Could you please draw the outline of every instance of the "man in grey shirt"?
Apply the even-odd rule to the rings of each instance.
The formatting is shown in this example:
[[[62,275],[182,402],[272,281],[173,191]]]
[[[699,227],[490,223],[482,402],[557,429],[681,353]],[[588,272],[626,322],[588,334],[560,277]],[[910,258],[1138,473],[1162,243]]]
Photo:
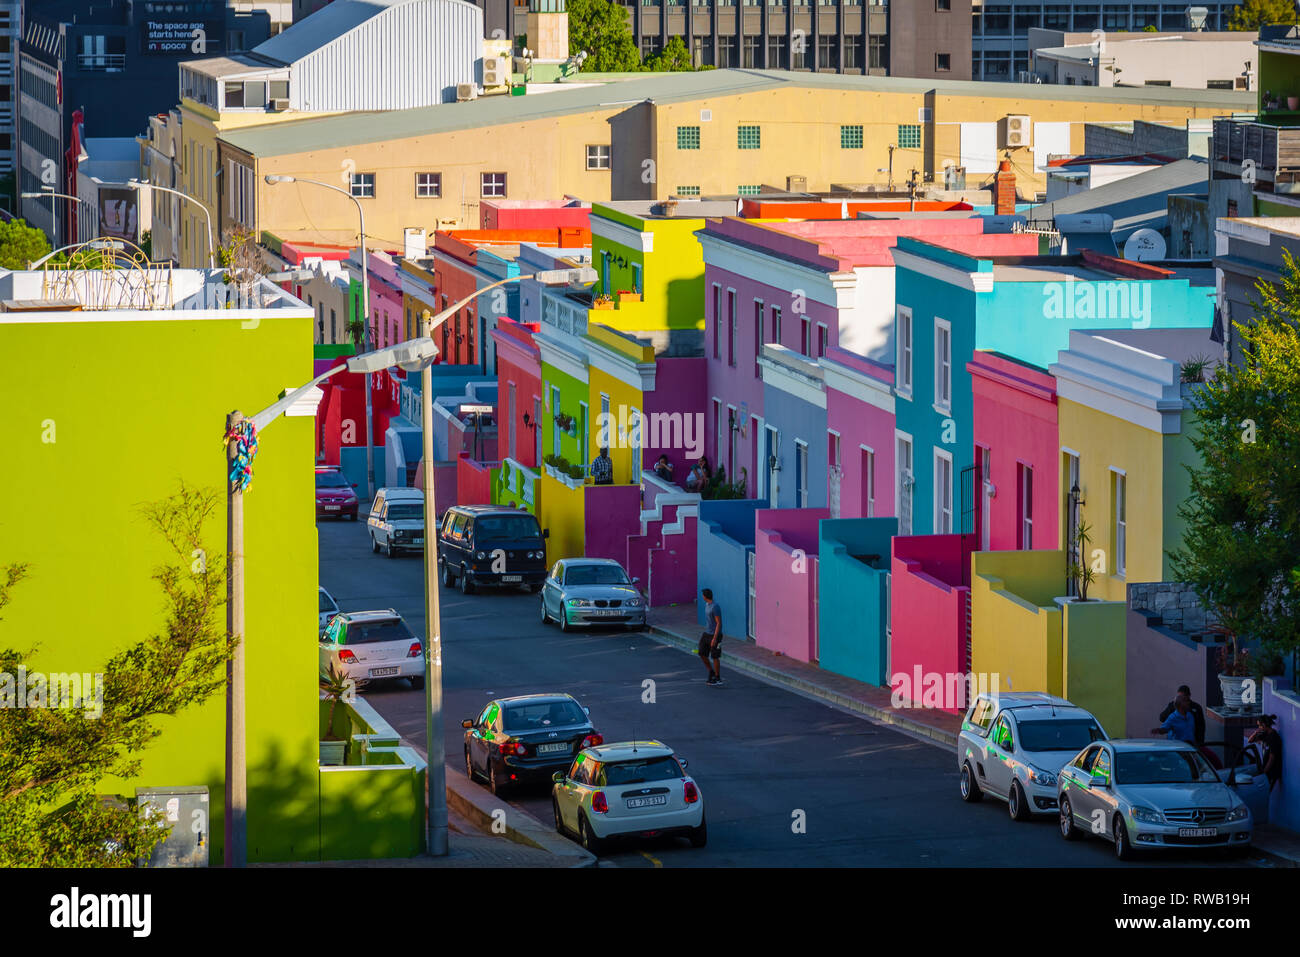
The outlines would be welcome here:
[[[706,603],[705,612],[705,629],[700,638],[698,652],[709,673],[707,684],[714,685],[723,683],[720,673],[720,663],[722,635],[720,606],[713,600],[713,592],[706,587],[701,594]]]

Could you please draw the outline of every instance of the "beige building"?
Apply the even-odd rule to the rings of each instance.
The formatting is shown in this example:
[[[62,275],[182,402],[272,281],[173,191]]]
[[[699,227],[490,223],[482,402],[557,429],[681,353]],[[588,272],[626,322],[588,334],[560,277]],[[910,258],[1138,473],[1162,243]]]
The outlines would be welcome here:
[[[1257,90],[1258,58],[1254,32],[1213,32],[1101,34],[1097,36],[1031,28],[1029,38],[1031,70],[1042,83],[1107,87],[1168,87],[1192,89]]]

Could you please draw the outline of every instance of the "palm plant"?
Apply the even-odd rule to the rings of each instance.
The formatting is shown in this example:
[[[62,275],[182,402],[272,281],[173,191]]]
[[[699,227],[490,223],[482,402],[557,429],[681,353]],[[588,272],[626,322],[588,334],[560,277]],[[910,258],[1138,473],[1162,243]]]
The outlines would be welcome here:
[[[1075,582],[1078,593],[1078,601],[1084,602],[1088,601],[1088,590],[1095,580],[1095,573],[1087,559],[1088,547],[1091,543],[1090,526],[1085,522],[1081,521],[1075,530],[1074,541],[1073,559],[1067,567],[1067,577]]]

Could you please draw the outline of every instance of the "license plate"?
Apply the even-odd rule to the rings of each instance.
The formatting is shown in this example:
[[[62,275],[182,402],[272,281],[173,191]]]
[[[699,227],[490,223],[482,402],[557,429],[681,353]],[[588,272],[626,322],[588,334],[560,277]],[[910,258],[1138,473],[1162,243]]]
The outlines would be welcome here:
[[[503,582],[522,582],[522,575],[502,575],[500,580]]]
[[[537,751],[540,754],[546,754],[564,752],[570,751],[570,744],[566,743],[555,743],[553,744],[542,744],[538,746]]]
[[[401,669],[397,667],[385,667],[381,668],[370,668],[368,673],[370,677],[374,678],[397,675]]]
[[[421,545],[424,544],[424,538],[413,538],[412,541],[413,544]]]
[[[667,795],[657,795],[656,796],[629,798],[626,802],[626,806],[630,809],[649,806],[666,805],[667,799]]]
[[[337,505],[326,505],[324,510],[331,511],[339,511],[341,507]]]
[[[1180,828],[1178,834],[1181,837],[1214,837],[1218,835],[1218,828]]]
[[[620,610],[600,609],[588,612],[589,615],[594,616],[613,616],[621,614]]]

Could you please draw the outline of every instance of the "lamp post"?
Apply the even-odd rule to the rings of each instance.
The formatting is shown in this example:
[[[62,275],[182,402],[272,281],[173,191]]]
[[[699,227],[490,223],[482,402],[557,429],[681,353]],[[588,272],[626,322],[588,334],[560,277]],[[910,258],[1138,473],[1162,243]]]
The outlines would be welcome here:
[[[442,717],[442,678],[440,600],[437,578],[437,554],[438,538],[435,496],[432,420],[432,368],[426,365],[421,372],[421,416],[425,541],[424,551],[426,636],[426,747],[428,766],[426,777],[428,814],[426,840],[427,852],[434,857],[448,854],[445,753]],[[422,312],[423,338],[432,343],[434,330],[462,308],[493,288],[531,278],[548,285],[595,282],[597,275],[595,269],[584,267],[579,269],[542,271],[534,274],[509,277],[486,286],[434,315],[427,309]]]
[[[396,365],[412,373],[426,367],[439,352],[431,339],[417,338],[385,349],[350,357],[344,365],[336,365],[248,419],[238,409],[228,414],[226,422],[227,506],[227,633],[237,641],[227,668],[225,767],[225,865],[238,868],[247,864],[247,779],[245,718],[244,653],[245,603],[243,496],[251,477],[252,450],[246,440],[255,440],[262,430],[323,381],[342,370],[368,373]]]
[[[173,188],[145,182],[138,179],[132,179],[123,184],[138,192],[147,189],[154,189],[177,196],[197,206],[203,213],[205,218],[209,264],[209,268],[215,268],[215,248],[213,240],[212,219],[207,206],[193,197]]]
[[[328,189],[348,197],[356,205],[360,221],[360,247],[362,286],[362,301],[360,319],[362,323],[362,352],[369,352],[370,342],[368,317],[369,299],[368,265],[364,208],[358,198],[349,191],[325,182],[290,175],[268,174],[263,178],[269,186],[284,183],[304,183]],[[365,389],[367,488],[368,500],[373,501],[375,492],[374,483],[375,476],[373,457],[373,421],[370,373],[365,375]]]
[[[43,189],[37,192],[27,191],[20,194],[22,198],[43,198],[47,196],[51,197],[51,211],[52,217],[56,216],[54,198],[60,198],[86,205],[95,215],[95,233],[97,239],[99,232],[98,208],[94,204],[82,197],[70,194],[55,192],[49,189]]]

